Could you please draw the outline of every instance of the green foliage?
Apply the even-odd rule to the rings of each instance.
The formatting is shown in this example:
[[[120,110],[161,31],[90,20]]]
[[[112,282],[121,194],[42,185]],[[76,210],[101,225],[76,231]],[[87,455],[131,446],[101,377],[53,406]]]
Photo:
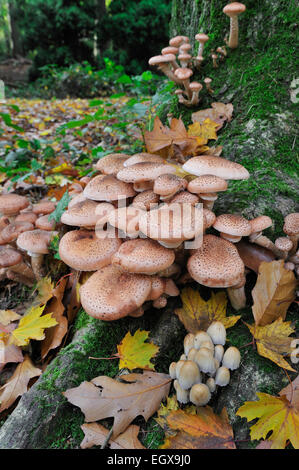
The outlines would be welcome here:
[[[130,73],[138,73],[147,66],[148,60],[151,56],[156,55],[162,47],[168,44],[168,37],[171,0],[112,0],[107,13],[99,24],[99,36],[105,44],[110,42],[111,46],[105,51],[105,55],[107,55],[117,62],[125,66]]]
[[[65,211],[71,199],[70,195],[69,195],[68,191],[66,191],[58,203],[54,211],[49,215],[48,219],[49,221],[53,220],[59,223],[62,215]]]

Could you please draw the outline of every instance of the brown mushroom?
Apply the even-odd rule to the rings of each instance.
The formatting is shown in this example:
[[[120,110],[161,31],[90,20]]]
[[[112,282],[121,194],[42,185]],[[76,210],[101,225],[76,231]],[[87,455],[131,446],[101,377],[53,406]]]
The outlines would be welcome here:
[[[238,47],[238,33],[239,29],[238,22],[238,15],[242,13],[246,10],[246,6],[244,4],[237,2],[232,2],[227,5],[223,8],[223,12],[230,18],[230,34],[228,44],[229,47],[233,49]]]

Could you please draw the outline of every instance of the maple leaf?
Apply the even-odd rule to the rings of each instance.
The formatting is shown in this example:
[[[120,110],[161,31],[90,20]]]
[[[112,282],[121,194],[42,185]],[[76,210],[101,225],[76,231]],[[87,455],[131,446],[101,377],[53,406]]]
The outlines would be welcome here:
[[[218,128],[218,124],[211,120],[212,119],[206,118],[203,123],[196,122],[188,127],[188,136],[191,137],[196,137],[197,143],[198,145],[202,145],[206,144],[210,139],[218,140],[217,139],[216,129]]]
[[[254,419],[259,418],[257,422],[250,428],[250,436],[252,440],[266,439],[269,432],[272,431],[271,435],[267,439],[271,441],[271,449],[284,449],[286,445],[286,441],[289,440],[295,449],[299,449],[299,410],[288,400],[286,396],[276,397],[263,393],[257,393],[258,401],[246,402],[237,410],[236,415],[247,419],[248,423]]]
[[[44,310],[46,305],[45,304],[41,306],[32,307],[26,315],[22,317],[17,328],[12,332],[11,337],[11,343],[12,343],[18,346],[25,346],[29,344],[30,339],[41,340],[45,338],[44,329],[52,327],[57,325],[57,321],[54,319],[50,313],[42,316]]]
[[[278,366],[291,371],[295,371],[284,359],[282,355],[290,354],[293,350],[292,345],[294,338],[288,336],[296,331],[291,326],[291,322],[283,322],[282,317],[270,324],[263,326],[251,325],[245,324],[249,329],[251,333],[254,337],[257,345],[257,350],[260,355],[269,359],[277,364]]]
[[[45,304],[53,297],[53,293],[54,285],[50,277],[44,277],[37,283],[36,288],[38,292],[38,293],[34,301],[34,305],[38,305]]]
[[[293,272],[284,268],[284,260],[275,260],[270,262],[262,262],[260,265],[256,284],[252,291],[252,296],[254,301],[252,309],[256,324],[262,326],[270,323],[280,317],[285,320],[287,311],[290,305],[295,299],[296,295],[295,293],[297,282]]]
[[[18,365],[14,373],[8,381],[4,386],[0,388],[0,400],[1,404],[0,408],[0,412],[10,407],[18,397],[27,391],[28,387],[29,380],[34,377],[41,375],[42,371],[38,368],[35,367],[28,356],[26,356],[23,362]]]
[[[138,329],[133,336],[128,332],[121,342],[117,347],[118,353],[120,357],[119,369],[126,368],[131,370],[137,368],[147,369],[150,370],[154,370],[154,366],[151,362],[151,359],[159,352],[159,347],[154,344],[149,342],[145,342],[148,338],[149,332]]]
[[[84,414],[87,422],[93,422],[110,417],[114,417],[113,431],[112,437],[113,439],[123,432],[137,415],[142,415],[146,421],[158,409],[163,398],[168,395],[172,379],[168,375],[160,373],[146,371],[142,374],[138,374],[134,373],[121,376],[122,382],[116,380],[106,376],[102,376],[95,378],[90,382],[83,382],[77,387],[66,390],[63,394],[71,404],[78,406]]]
[[[106,428],[101,425],[97,423],[84,423],[81,427],[85,435],[83,440],[79,446],[83,449],[89,448],[93,446],[99,446],[105,443],[107,437],[109,432]],[[137,437],[139,432],[139,426],[134,425],[130,425],[124,432],[114,439],[115,440],[110,439],[108,443],[110,449],[143,449],[145,448],[140,442]]]
[[[233,431],[229,423],[227,413],[224,408],[220,415],[216,415],[210,406],[196,408],[196,414],[191,414],[185,411],[181,410],[172,411],[166,418],[167,423],[170,428],[179,431],[173,436],[167,437],[164,443],[160,448],[165,449],[236,449],[233,439]]]
[[[226,317],[227,299],[225,291],[221,291],[215,294],[212,291],[211,297],[208,301],[204,301],[197,290],[187,287],[182,290],[181,297],[184,307],[175,309],[175,313],[176,313],[188,332],[195,333],[199,330],[206,330],[213,321],[221,321],[226,328],[230,328],[239,320],[240,316],[232,316]]]

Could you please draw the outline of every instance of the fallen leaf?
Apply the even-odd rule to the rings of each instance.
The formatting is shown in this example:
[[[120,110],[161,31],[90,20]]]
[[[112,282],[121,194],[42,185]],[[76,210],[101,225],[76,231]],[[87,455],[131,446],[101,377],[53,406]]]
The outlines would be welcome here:
[[[30,339],[41,340],[45,338],[44,329],[54,327],[57,323],[50,313],[42,316],[44,310],[46,305],[45,304],[41,306],[32,307],[26,315],[22,317],[17,328],[12,332],[11,337],[11,343],[12,343],[18,346],[25,346],[29,344]]]
[[[221,321],[226,328],[230,328],[239,320],[240,316],[226,316],[227,299],[225,291],[221,291],[215,294],[212,291],[211,297],[208,301],[204,301],[197,290],[187,287],[182,290],[181,297],[184,307],[175,309],[175,313],[176,313],[188,332],[194,333],[200,330],[206,330],[213,321]]]
[[[203,123],[196,122],[188,127],[188,136],[191,137],[196,137],[197,143],[199,145],[205,145],[208,141],[212,139],[217,140],[216,128],[217,129],[218,128],[218,124],[210,119],[208,118],[203,121]]]
[[[265,439],[268,435],[268,441],[271,441],[271,449],[284,449],[288,439],[295,449],[299,449],[299,411],[290,402],[285,396],[276,397],[263,393],[257,393],[258,401],[246,402],[240,407],[236,413],[237,416],[244,417],[249,422],[259,417],[257,422],[250,428],[250,436],[252,440],[256,440]],[[267,434],[272,431],[270,436]]]
[[[8,381],[0,390],[0,401],[1,403],[0,412],[10,407],[18,397],[26,392],[28,388],[28,384],[31,378],[41,375],[42,371],[38,368],[35,367],[28,356],[26,356],[23,362],[17,366],[16,370],[12,376]]]
[[[106,376],[100,376],[94,379],[90,382],[83,382],[77,387],[68,390],[63,393],[70,403],[79,407],[84,414],[87,422],[93,422],[110,417],[114,417],[113,431],[112,438],[113,439],[123,432],[133,420],[140,415],[146,420],[156,412],[159,407],[161,402],[168,394],[171,383],[171,379],[168,375],[154,372],[145,371],[142,375],[134,373],[122,376],[122,382],[116,380]]]
[[[22,317],[20,315],[15,312],[11,310],[0,310],[0,325],[6,326],[10,324],[10,323],[18,320]]]
[[[160,119],[156,115],[154,122],[154,126],[152,131],[145,131],[144,138],[147,150],[150,153],[155,153],[163,148],[168,147],[172,144],[172,139],[168,132],[166,128],[162,123]]]
[[[165,406],[162,402],[157,412],[158,417],[154,418],[161,428],[163,429],[164,433],[168,435],[170,430],[169,426],[167,424],[167,418],[171,411],[174,411],[180,409],[179,404],[177,400],[176,395],[171,396],[173,397],[167,397],[167,400]],[[175,431],[173,431],[170,434],[175,434]]]
[[[53,293],[54,285],[50,277],[45,277],[38,281],[38,282],[36,286],[38,293],[34,301],[34,305],[38,305],[45,304],[53,297]]]
[[[254,303],[252,309],[256,324],[262,326],[266,325],[280,317],[285,320],[287,311],[291,303],[295,300],[296,296],[295,292],[297,283],[293,272],[284,268],[284,259],[267,262],[262,262],[259,267],[257,281],[252,291],[252,295]]]
[[[110,449],[142,449],[146,448],[138,441],[139,426],[134,425],[130,425],[124,432],[114,439],[109,439],[108,445]],[[97,423],[84,423],[81,427],[85,435],[84,439],[79,446],[83,449],[90,448],[93,446],[101,446],[106,440],[107,436],[109,432],[106,428],[101,425]]]
[[[224,408],[220,415],[215,415],[211,407],[207,406],[204,407],[197,407],[197,414],[190,414],[182,410],[173,411],[167,416],[166,420],[169,427],[174,430],[179,431],[173,436],[167,437],[164,443],[161,447],[163,449],[235,449],[235,447],[232,427],[230,425],[227,413]]]
[[[127,368],[131,370],[138,368],[146,369],[150,370],[154,370],[154,366],[151,362],[151,359],[155,357],[159,350],[159,347],[154,344],[150,342],[146,342],[149,336],[149,332],[138,329],[133,336],[128,332],[121,342],[117,347],[118,353],[120,357],[119,369]]]
[[[292,344],[294,338],[288,336],[296,331],[291,326],[291,322],[283,322],[282,317],[270,324],[265,326],[250,325],[244,324],[248,327],[256,342],[257,350],[260,355],[269,359],[274,362],[280,367],[294,372],[295,370],[284,360],[283,355],[288,355],[293,351]]]
[[[213,102],[211,105],[214,110],[217,111],[218,114],[220,119],[224,117],[230,122],[232,118],[233,110],[233,105],[230,103],[226,104],[219,102]]]

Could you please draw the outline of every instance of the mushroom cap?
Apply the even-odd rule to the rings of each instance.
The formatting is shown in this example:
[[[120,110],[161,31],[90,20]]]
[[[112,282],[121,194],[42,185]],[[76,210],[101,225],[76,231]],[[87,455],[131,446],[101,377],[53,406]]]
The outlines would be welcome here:
[[[230,380],[230,372],[228,368],[223,366],[222,366],[217,369],[217,370],[215,378],[215,384],[221,386],[227,386]]]
[[[0,196],[0,213],[7,216],[16,214],[21,210],[29,206],[29,201],[27,197],[12,193],[8,194],[5,194]]]
[[[203,207],[204,225],[205,229],[209,228],[210,227],[214,224],[216,220],[216,216],[211,210],[204,208]]]
[[[200,383],[202,384],[194,384],[191,389],[190,392],[190,400],[194,405],[199,406],[203,406],[207,404],[210,400],[211,396],[211,392],[209,388],[206,384]]]
[[[159,176],[166,173],[175,173],[176,170],[174,166],[165,163],[147,162],[140,162],[126,167],[118,172],[117,177],[120,181],[128,183],[135,183],[154,180]]]
[[[191,69],[184,67],[180,68],[177,68],[174,72],[175,76],[181,80],[186,80],[190,78],[193,74],[193,72]]]
[[[61,239],[59,245],[59,255],[63,262],[72,268],[78,271],[95,271],[104,267],[110,264],[112,256],[119,248],[122,242],[117,238],[107,238],[103,239],[97,237],[95,232],[87,230],[74,230],[66,233]]]
[[[169,202],[172,203],[188,204],[195,205],[199,202],[199,198],[197,195],[193,194],[192,194],[188,191],[181,191],[175,195]]]
[[[45,254],[49,253],[48,246],[52,237],[55,232],[45,231],[39,229],[35,229],[35,230],[24,232],[19,235],[17,241],[17,245],[20,249],[30,253],[39,254]]]
[[[159,298],[165,291],[166,285],[166,281],[165,279],[158,276],[153,276],[151,277],[152,283],[151,290],[147,300],[155,300]]]
[[[188,187],[188,191],[194,193],[198,194],[203,193],[211,193],[221,191],[225,191],[228,186],[227,182],[224,179],[214,175],[203,175],[196,178],[189,182]]]
[[[293,213],[289,214],[285,217],[284,222],[283,230],[287,235],[291,236],[295,236],[299,234],[299,213]]]
[[[225,352],[223,356],[222,363],[223,366],[229,369],[234,370],[238,368],[240,364],[241,358],[240,352],[236,347],[230,346]]]
[[[226,341],[226,330],[222,322],[220,321],[215,321],[211,323],[212,324],[208,327],[207,332],[212,340],[214,345],[220,345],[224,346]]]
[[[251,234],[251,225],[249,221],[243,217],[239,215],[235,214],[222,214],[217,217],[215,222],[212,226],[218,231],[227,234],[235,236],[247,236]]]
[[[61,218],[61,222],[67,225],[82,227],[92,227],[96,225],[99,220],[103,215],[107,214],[115,208],[111,204],[107,203],[99,203],[93,200],[87,199],[74,205],[62,214]]]
[[[159,201],[159,195],[155,193],[150,189],[151,190],[146,190],[140,193],[136,196],[134,198],[132,202],[132,206],[135,207],[145,210],[149,210],[153,208],[158,205]]]
[[[38,218],[35,222],[35,226],[40,229],[42,230],[46,230],[51,231],[55,229],[56,223],[54,219],[49,220],[49,216],[48,214]]]
[[[203,243],[201,247],[194,252],[187,262],[187,268],[190,275],[194,280],[203,285],[210,287],[226,288],[239,284],[244,277],[244,264],[240,257],[236,248],[231,242],[212,235],[205,235],[203,238]]]
[[[190,159],[184,164],[182,168],[186,171],[197,176],[206,175],[214,175],[224,179],[240,180],[244,179],[248,179],[250,175],[246,169],[242,165],[223,158],[211,155],[200,155],[202,156],[197,156]]]
[[[135,196],[135,192],[131,184],[126,183],[118,179],[112,175],[100,175],[93,178],[86,186],[83,193],[86,198],[98,201],[114,201],[131,197]]]
[[[175,255],[174,251],[166,248],[154,241],[149,239],[138,239],[134,240],[125,241],[114,255],[112,259],[112,263],[120,266],[123,270],[134,273],[150,274],[149,275],[157,273],[162,270],[167,268],[172,265],[175,259]]]
[[[169,63],[175,61],[176,58],[174,54],[166,54],[164,55],[160,55],[152,57],[149,59],[148,63],[153,66],[157,65],[161,65],[167,63]]]
[[[17,251],[7,245],[3,246],[0,246],[0,268],[4,268],[12,266],[19,264],[22,260],[22,255]]]
[[[251,226],[251,233],[255,233],[260,232],[272,226],[272,220],[270,217],[266,216],[259,216],[255,218],[249,221],[249,222]]]
[[[200,349],[201,348],[203,343],[205,342],[209,342],[213,345],[212,339],[206,331],[200,330],[201,331],[197,331],[194,337],[194,346],[196,349]]]
[[[127,235],[133,237],[137,236],[139,233],[139,222],[140,218],[144,212],[143,210],[137,207],[130,206],[126,207],[122,207],[115,210],[108,213],[108,221],[111,226],[123,231]]]
[[[205,85],[206,84],[210,84],[212,81],[212,79],[208,77],[207,76],[204,80]]]
[[[203,43],[207,42],[209,40],[209,36],[203,33],[199,33],[195,35],[195,39],[200,42]]]
[[[21,213],[15,218],[15,222],[28,222],[32,224],[34,224],[38,217],[37,214],[34,213],[30,211],[28,212],[23,212]]]
[[[189,360],[185,360],[177,375],[177,377],[179,384],[183,390],[187,390],[191,388],[194,384],[201,381],[201,375],[197,365],[195,362]]]
[[[275,245],[279,250],[288,252],[289,251],[293,248],[293,241],[286,237],[280,237],[275,240]],[[1,234],[3,237],[3,232]]]
[[[185,43],[181,45],[179,49],[181,51],[185,52],[189,51],[192,47],[189,43]]]
[[[178,59],[181,61],[188,61],[192,58],[191,55],[185,52],[181,52],[183,53],[179,54]]]
[[[113,153],[105,156],[98,161],[95,166],[96,169],[106,175],[116,175],[121,168],[123,168],[125,161],[130,158],[130,155],[128,155],[124,153]]]
[[[71,199],[68,205],[68,209],[69,209],[79,202],[86,201],[87,199],[84,195],[82,191],[81,193],[74,195]]]
[[[88,314],[96,318],[107,321],[114,320],[124,317],[140,307],[146,300],[151,290],[151,278],[145,275],[128,273],[123,272],[118,266],[111,265],[103,268],[94,273],[90,277],[80,288],[80,294],[82,306]]]
[[[168,204],[170,205],[165,205],[158,209],[144,213],[139,220],[139,230],[148,237],[155,240],[159,240],[160,242],[173,243],[191,239],[199,235],[203,232],[203,216],[201,211],[195,207],[188,204]]]
[[[167,54],[171,54],[176,55],[178,52],[180,50],[176,47],[172,46],[168,46],[166,47],[161,50],[161,54],[163,55]]]
[[[244,4],[237,2],[234,2],[230,3],[223,8],[223,13],[224,13],[228,16],[236,16],[242,13],[246,10],[246,6]]]
[[[54,202],[50,201],[42,201],[38,203],[33,205],[32,211],[36,214],[39,215],[43,215],[52,213],[55,209],[56,206]]]
[[[6,243],[9,243],[17,239],[20,234],[24,232],[29,231],[34,229],[34,225],[32,223],[28,222],[13,222],[2,230],[1,232],[1,236],[2,240]]]
[[[201,83],[194,81],[189,84],[190,91],[191,90],[193,92],[200,91],[203,87]]]
[[[167,196],[172,195],[182,189],[184,189],[188,186],[186,180],[174,174],[167,174],[167,173],[157,177],[154,182],[153,191],[161,196]]]
[[[124,167],[127,167],[133,165],[137,163],[151,162],[152,163],[164,163],[164,159],[160,156],[155,154],[145,153],[147,152],[142,152],[133,155],[128,158],[124,164]]]
[[[171,46],[175,47],[179,47],[182,43],[186,42],[186,38],[187,37],[178,35],[170,39],[169,44]]]

